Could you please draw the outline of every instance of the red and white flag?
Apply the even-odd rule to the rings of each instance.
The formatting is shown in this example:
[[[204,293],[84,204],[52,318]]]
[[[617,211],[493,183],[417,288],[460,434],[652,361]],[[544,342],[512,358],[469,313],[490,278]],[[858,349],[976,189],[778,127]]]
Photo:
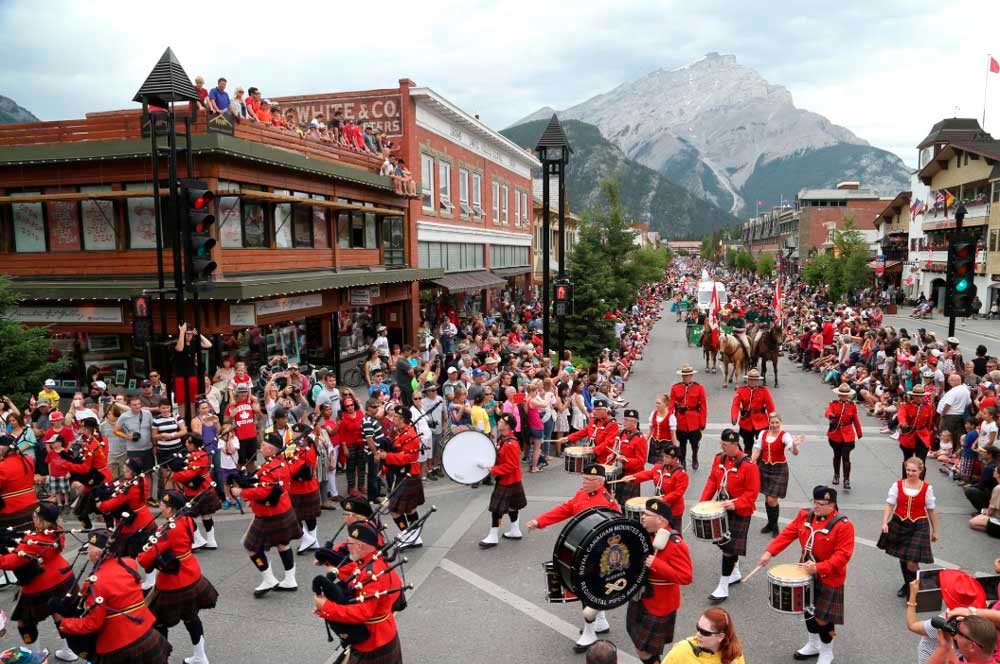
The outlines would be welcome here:
[[[783,312],[782,303],[783,299],[781,293],[781,278],[779,277],[776,281],[772,307],[775,313],[776,320],[780,322],[783,318]]]
[[[989,55],[989,71],[992,73],[1000,73],[1000,63],[996,59]]]
[[[709,323],[712,331],[713,345],[718,345],[719,339],[719,319],[718,315],[721,310],[721,305],[717,290],[717,284],[713,284],[713,289],[710,304]]]

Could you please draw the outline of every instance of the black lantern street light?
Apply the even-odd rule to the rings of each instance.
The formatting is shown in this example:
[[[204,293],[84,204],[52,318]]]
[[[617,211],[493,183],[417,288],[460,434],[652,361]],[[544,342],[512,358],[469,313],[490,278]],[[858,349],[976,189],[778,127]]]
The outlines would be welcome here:
[[[544,355],[548,357],[550,349],[550,214],[550,184],[552,177],[557,178],[558,188],[558,215],[559,223],[558,246],[558,272],[557,279],[560,284],[565,284],[565,213],[566,209],[565,170],[572,149],[556,115],[553,115],[538,141],[535,150],[542,165],[542,202],[543,224],[542,244],[543,348]],[[558,329],[558,359],[562,358],[565,346],[563,318],[571,309],[571,302],[557,302],[556,314]],[[572,288],[561,291],[572,293]]]

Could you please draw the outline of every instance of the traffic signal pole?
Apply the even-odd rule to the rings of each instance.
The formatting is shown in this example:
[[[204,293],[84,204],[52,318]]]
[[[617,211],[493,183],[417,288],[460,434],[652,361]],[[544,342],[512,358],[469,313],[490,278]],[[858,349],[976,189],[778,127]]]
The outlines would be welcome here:
[[[962,232],[964,219],[966,212],[964,205],[960,201],[955,210],[955,227],[951,235],[951,241],[949,249],[949,260],[946,266],[947,271],[946,278],[946,290],[945,303],[952,302],[948,312],[949,317],[948,336],[952,338],[955,334],[956,324],[955,290],[956,276],[961,277],[957,272],[957,260],[953,255],[958,253],[957,248],[961,245],[963,238]],[[967,289],[974,292],[975,264],[976,247],[974,245],[972,258],[973,268],[970,273]]]

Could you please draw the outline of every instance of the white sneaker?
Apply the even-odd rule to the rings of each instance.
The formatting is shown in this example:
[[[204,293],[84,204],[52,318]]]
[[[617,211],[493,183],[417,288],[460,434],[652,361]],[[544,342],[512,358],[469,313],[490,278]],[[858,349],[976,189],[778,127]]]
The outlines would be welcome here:
[[[509,530],[503,534],[503,538],[517,540],[522,539],[523,535],[519,527],[519,520],[511,523],[511,526]]]
[[[479,542],[479,547],[485,549],[497,546],[499,539],[498,535],[499,531],[499,527],[491,527],[487,536]]]
[[[821,641],[818,634],[810,633],[806,644],[797,650],[795,654],[801,657],[811,657],[819,654],[820,650]]]
[[[317,548],[318,545],[315,530],[304,530],[303,535],[298,548],[298,553],[302,554],[311,549]]]
[[[296,569],[294,565],[291,569],[285,571],[285,575],[275,589],[276,591],[287,592],[297,591],[298,587],[296,580]]]
[[[193,537],[192,542],[192,549],[197,550],[202,548],[206,546],[207,542],[199,530],[195,528]]]
[[[741,582],[742,576],[740,568],[738,561],[734,568],[732,573],[728,576],[728,584],[730,585],[737,584]]]
[[[58,660],[66,662],[76,662],[79,658],[74,651],[70,649],[65,639],[62,639],[62,647],[55,651],[55,656]]]
[[[183,660],[185,664],[210,664],[205,651],[205,640],[203,635],[198,643],[194,645],[193,653],[192,657],[186,658]]]
[[[158,570],[155,569],[150,572],[147,572],[145,578],[142,583],[141,588],[144,591],[152,589],[155,586]]]
[[[261,572],[261,582],[254,590],[254,597],[257,598],[261,597],[271,591],[278,585],[278,581],[275,577],[270,567],[269,567]]]
[[[834,659],[832,649],[832,643],[825,643],[821,642],[819,648],[819,656],[817,660],[817,664],[832,664]]]
[[[720,580],[717,588],[713,591],[709,597],[709,600],[716,603],[720,603],[728,599],[729,593],[729,577],[725,576],[720,576]]]

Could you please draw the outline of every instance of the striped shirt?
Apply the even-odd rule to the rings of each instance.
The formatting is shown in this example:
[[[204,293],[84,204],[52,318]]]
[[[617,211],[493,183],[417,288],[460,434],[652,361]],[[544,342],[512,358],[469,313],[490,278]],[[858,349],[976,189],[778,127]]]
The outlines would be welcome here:
[[[171,414],[165,417],[158,415],[152,419],[152,430],[161,435],[171,435],[176,434],[179,430],[179,420]],[[157,448],[165,450],[180,449],[182,445],[180,438],[170,440],[158,440],[156,444]]]

